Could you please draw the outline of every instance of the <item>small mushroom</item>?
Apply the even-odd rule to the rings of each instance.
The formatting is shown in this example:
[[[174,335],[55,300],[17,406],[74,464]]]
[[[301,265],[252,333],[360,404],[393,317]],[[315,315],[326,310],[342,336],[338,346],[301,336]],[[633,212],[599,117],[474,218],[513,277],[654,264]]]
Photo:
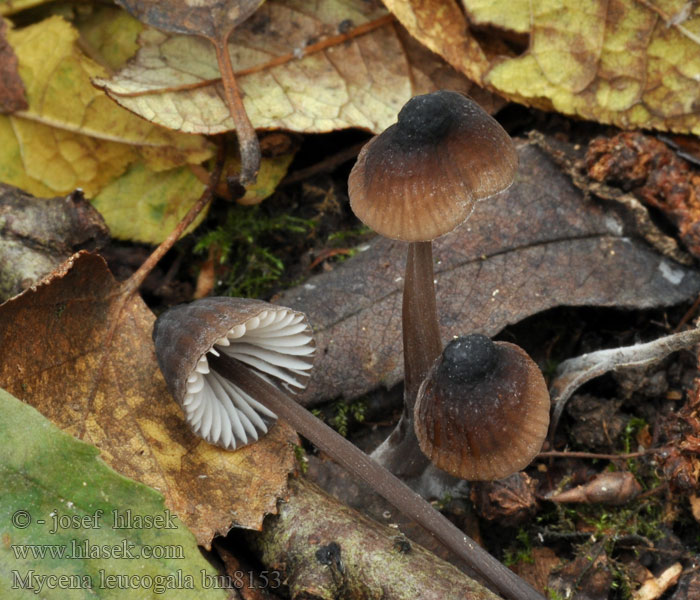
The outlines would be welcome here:
[[[522,348],[506,342],[494,342],[482,334],[472,334],[455,339],[449,343],[421,386],[415,407],[415,430],[421,448],[436,466],[458,478],[470,480],[490,480],[501,479],[521,470],[530,463],[540,450],[548,431],[550,403],[547,387],[539,368]]]
[[[229,298],[207,298],[167,310],[157,319],[153,334],[158,362],[170,390],[184,410],[186,418],[196,433],[207,440],[229,449],[249,443],[264,433],[277,415],[351,473],[364,481],[398,509],[430,532],[468,565],[507,597],[516,600],[544,600],[534,589],[477,545],[427,502],[387,470],[292,399],[286,392],[303,387],[309,375],[314,346],[309,326],[302,314],[260,301]],[[236,427],[236,418],[241,419],[241,428]],[[244,417],[251,423],[244,426]]]
[[[412,98],[400,111],[397,123],[369,141],[361,151],[349,177],[349,193],[351,206],[357,217],[370,227],[384,236],[409,242],[404,285],[402,324],[404,355],[404,411],[395,432],[373,453],[373,457],[396,473],[409,480],[420,476],[427,463],[418,449],[412,425],[414,404],[418,388],[442,350],[436,308],[432,246],[432,240],[453,230],[468,218],[477,202],[506,190],[511,184],[517,171],[518,157],[511,139],[499,124],[473,101],[458,92],[440,91]]]
[[[253,442],[266,433],[277,417],[274,413],[210,367],[210,360],[222,354],[236,359],[249,366],[256,375],[266,380],[279,382],[287,391],[294,392],[305,388],[312,366],[315,347],[309,326],[304,315],[293,310],[250,299],[212,297],[169,309],[156,322],[153,334],[159,366],[164,375],[170,391],[183,410],[185,417],[193,432],[210,443],[229,449],[235,449]]]

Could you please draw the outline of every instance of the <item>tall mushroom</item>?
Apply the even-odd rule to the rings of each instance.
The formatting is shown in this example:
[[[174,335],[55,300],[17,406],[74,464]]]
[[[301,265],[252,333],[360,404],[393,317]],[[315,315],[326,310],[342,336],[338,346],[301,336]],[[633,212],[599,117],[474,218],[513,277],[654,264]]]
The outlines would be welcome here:
[[[297,403],[277,386],[288,389],[301,387],[309,372],[314,347],[308,324],[303,314],[260,301],[229,298],[207,298],[168,310],[156,320],[153,334],[158,362],[169,389],[183,409],[187,420],[195,433],[208,441],[230,449],[256,438],[270,426],[270,419],[283,418],[300,433],[352,474],[363,480],[399,510],[422,526],[505,596],[514,600],[544,600],[534,589],[477,545],[421,497],[388,471]],[[236,424],[246,416],[250,425],[242,424],[243,434]]]
[[[458,92],[440,91],[412,98],[400,111],[396,123],[374,138],[363,148],[349,177],[349,193],[351,206],[357,217],[381,235],[409,242],[404,285],[402,318],[404,357],[404,409],[396,430],[372,455],[393,472],[409,480],[421,474],[427,462],[420,450],[412,427],[414,406],[419,387],[442,350],[436,311],[432,249],[432,240],[453,230],[469,217],[476,202],[502,192],[510,186],[517,170],[518,159],[512,140],[499,124],[473,101]]]

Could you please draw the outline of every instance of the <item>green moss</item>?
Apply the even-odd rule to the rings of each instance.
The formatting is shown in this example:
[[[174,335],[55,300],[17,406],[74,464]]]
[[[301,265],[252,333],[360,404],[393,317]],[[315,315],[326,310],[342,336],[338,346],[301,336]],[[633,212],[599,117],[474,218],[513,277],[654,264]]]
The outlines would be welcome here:
[[[308,470],[308,460],[306,456],[306,452],[302,446],[296,445],[294,448],[295,458],[299,467],[300,471],[304,476]]]
[[[219,265],[217,271],[221,276],[216,285],[215,293],[231,296],[246,297],[264,297],[282,276],[285,268],[283,257],[289,255],[288,246],[292,240],[308,234],[314,227],[313,221],[285,214],[269,215],[259,206],[233,206],[228,213],[224,224],[204,234],[196,244],[194,250],[198,254],[211,253],[218,258]]]
[[[358,399],[349,403],[342,401],[335,402],[331,406],[332,416],[329,417],[323,414],[321,410],[315,408],[311,411],[316,417],[322,420],[337,431],[341,436],[346,437],[352,422],[360,423],[364,421],[366,406],[364,399]]]
[[[563,594],[556,590],[552,588],[546,587],[545,590],[546,597],[550,600],[567,600],[565,596]]]
[[[520,528],[515,539],[505,551],[503,561],[506,566],[511,566],[520,563],[534,564],[534,558],[532,551],[533,546],[529,532],[525,528]]]

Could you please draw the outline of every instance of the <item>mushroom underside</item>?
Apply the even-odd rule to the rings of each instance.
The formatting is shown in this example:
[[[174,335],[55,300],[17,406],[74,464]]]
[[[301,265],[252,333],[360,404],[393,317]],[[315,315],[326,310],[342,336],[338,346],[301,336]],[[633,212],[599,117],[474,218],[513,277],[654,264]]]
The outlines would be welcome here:
[[[236,359],[250,368],[256,375],[293,393],[304,388],[308,380],[315,348],[309,327],[303,314],[285,308],[265,310],[230,329],[213,343],[209,349],[201,355],[186,379],[186,391],[180,402],[187,421],[195,433],[210,443],[233,450],[258,440],[276,420],[277,416],[262,403],[249,395],[210,367],[208,357],[223,354]]]

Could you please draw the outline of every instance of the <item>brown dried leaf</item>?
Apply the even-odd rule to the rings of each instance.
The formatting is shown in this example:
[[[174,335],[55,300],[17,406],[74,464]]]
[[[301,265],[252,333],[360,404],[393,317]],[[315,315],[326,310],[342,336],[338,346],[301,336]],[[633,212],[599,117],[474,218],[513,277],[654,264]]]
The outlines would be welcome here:
[[[163,10],[163,3],[156,0],[116,0],[118,4],[124,7],[139,20],[159,29],[172,32],[193,35],[199,35],[212,39],[218,39],[250,16],[266,0],[208,0],[197,2],[185,0],[170,0],[167,5],[167,10]]]
[[[20,110],[25,110],[28,106],[24,86],[18,72],[18,61],[14,51],[6,39],[7,22],[0,18],[0,113],[11,113]]]
[[[154,316],[139,297],[125,295],[100,256],[79,252],[42,282],[0,307],[0,386],[32,405],[67,432],[99,447],[103,459],[119,472],[163,492],[166,504],[192,531],[200,544],[208,547],[213,536],[226,533],[232,525],[260,529],[264,514],[276,511],[276,500],[286,493],[287,475],[296,465],[292,445],[298,441],[295,432],[284,424],[275,427],[261,442],[232,453],[210,445],[190,433],[175,402],[171,399],[156,363],[151,333]]]
[[[479,203],[469,221],[458,230],[438,240],[435,246],[438,312],[443,340],[474,330],[491,336],[507,325],[544,310],[561,305],[592,305],[643,308],[677,303],[695,296],[700,290],[700,275],[657,255],[642,243],[628,238],[619,219],[592,200],[586,200],[538,148],[520,144],[520,174],[509,195]],[[400,242],[377,238],[367,250],[333,271],[310,279],[306,284],[282,294],[279,302],[306,312],[315,330],[319,357],[309,390],[304,397],[307,403],[330,397],[354,398],[381,384],[392,386],[401,380],[403,366],[401,336],[401,295],[406,246]]]
[[[553,550],[547,547],[536,547],[531,550],[532,558],[532,562],[522,560],[511,567],[518,575],[527,581],[536,589],[542,593],[546,594],[547,583],[551,573],[562,561]]]
[[[306,0],[268,0],[254,15],[237,28],[229,47],[237,79],[244,94],[245,109],[256,128],[279,128],[303,132],[321,132],[350,127],[358,127],[378,132],[393,123],[400,108],[413,95],[445,87],[475,94],[479,100],[487,96],[443,61],[413,41],[377,1],[349,0],[325,0],[316,11],[309,11]],[[169,35],[148,30],[141,37],[142,48],[128,66],[110,79],[94,80],[119,104],[155,123],[185,132],[218,133],[234,127],[225,104],[214,49],[205,41],[190,37]]]
[[[631,191],[646,204],[662,211],[678,228],[681,240],[693,255],[700,257],[700,174],[660,140],[639,132],[625,132],[610,138],[604,137],[596,138],[590,142],[586,157],[589,176],[597,181]]]
[[[489,61],[478,43],[469,30],[467,21],[463,12],[454,1],[438,2],[427,0],[383,0],[387,7],[407,29],[409,33],[431,50],[444,58],[446,62],[462,72],[472,80],[481,84],[482,75],[489,69]]]
[[[471,487],[470,498],[479,516],[489,521],[495,521],[505,527],[513,527],[521,525],[533,517],[537,509],[537,500],[535,496],[536,482],[524,472],[519,472],[497,481],[483,482],[472,482]]]
[[[63,198],[35,198],[13,187],[0,184],[0,266],[0,302],[17,294],[51,272],[79,248],[92,247],[101,247],[110,236],[101,216],[78,190]]]

